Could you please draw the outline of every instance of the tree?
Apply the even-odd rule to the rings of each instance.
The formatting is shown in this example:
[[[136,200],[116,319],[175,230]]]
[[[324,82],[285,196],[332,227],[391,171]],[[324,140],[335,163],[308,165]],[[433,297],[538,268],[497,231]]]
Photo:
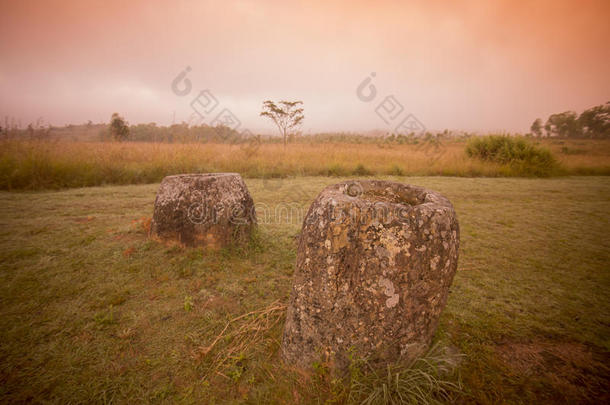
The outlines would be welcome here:
[[[542,120],[539,118],[537,118],[532,124],[530,130],[531,128],[531,131],[535,136],[540,137],[542,136]]]
[[[607,104],[593,107],[583,112],[578,119],[578,122],[582,130],[583,135],[590,138],[610,138],[610,102],[605,103]]]
[[[259,115],[268,117],[276,124],[283,138],[284,146],[286,148],[287,137],[290,132],[301,124],[304,118],[303,109],[300,105],[302,105],[303,101],[279,101],[277,104],[270,100],[263,102],[263,110]]]
[[[113,113],[111,118],[110,129],[111,134],[115,140],[120,141],[128,140],[127,139],[129,135],[129,128],[124,118],[117,113]]]
[[[549,137],[555,135],[560,137],[575,138],[579,137],[581,134],[581,128],[578,122],[576,113],[572,111],[566,111],[566,112],[550,115],[545,125],[545,129]]]

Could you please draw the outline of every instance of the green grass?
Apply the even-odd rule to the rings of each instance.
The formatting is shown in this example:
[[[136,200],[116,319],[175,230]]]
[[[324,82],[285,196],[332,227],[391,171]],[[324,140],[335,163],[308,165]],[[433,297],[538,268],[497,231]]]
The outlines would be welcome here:
[[[26,402],[203,403],[346,403],[350,387],[319,370],[307,372],[284,366],[277,356],[296,253],[295,239],[301,226],[298,210],[289,223],[262,223],[257,236],[247,247],[205,254],[200,250],[168,247],[146,239],[146,230],[158,184],[133,186],[112,186],[49,192],[0,193],[0,401],[4,403]],[[573,177],[542,179],[416,177],[395,179],[441,191],[454,203],[462,229],[459,267],[436,339],[463,356],[458,369],[463,390],[459,401],[467,403],[608,403],[610,344],[610,238],[610,183],[607,177]],[[342,178],[304,177],[293,179],[251,179],[246,181],[255,201],[274,209],[281,201],[305,210],[323,187]],[[383,384],[362,379],[361,383],[375,390]]]

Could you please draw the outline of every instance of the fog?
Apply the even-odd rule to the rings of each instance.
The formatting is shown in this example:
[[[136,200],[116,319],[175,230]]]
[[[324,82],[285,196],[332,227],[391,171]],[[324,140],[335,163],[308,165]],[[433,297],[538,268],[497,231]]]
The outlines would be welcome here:
[[[386,124],[377,112],[379,104],[390,95],[402,106],[402,114],[412,114],[429,130],[501,131],[526,132],[535,118],[566,110],[578,111],[610,100],[610,7],[607,1],[409,1],[190,1],[105,1],[4,1],[0,7],[0,116],[14,117],[25,125],[40,118],[46,123],[61,125],[68,123],[107,122],[115,110],[132,123],[155,122],[165,124],[192,120],[192,100],[204,89],[217,100],[217,111],[227,108],[241,124],[239,128],[268,133],[275,129],[259,115],[263,100],[303,100],[306,113],[302,132],[391,130],[394,123]],[[172,81],[187,68],[192,91],[182,97],[172,90]],[[370,102],[357,95],[357,87],[368,77],[377,94]],[[198,121],[212,123],[213,114]]]

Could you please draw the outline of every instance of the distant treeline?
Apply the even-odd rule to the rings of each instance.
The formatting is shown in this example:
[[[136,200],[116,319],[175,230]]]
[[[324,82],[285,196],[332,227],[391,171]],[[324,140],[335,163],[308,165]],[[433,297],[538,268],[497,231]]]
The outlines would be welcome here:
[[[112,133],[111,125],[89,123],[81,125],[67,125],[62,127],[43,125],[40,120],[23,128],[6,118],[4,124],[0,128],[0,137],[4,138],[77,140],[82,141],[105,141],[120,140],[137,142],[184,143],[282,143],[282,137],[254,134],[247,131],[242,132],[223,125],[213,126],[205,125],[190,125],[185,122],[162,127],[154,123],[130,125],[117,114],[117,118],[125,128],[124,136],[119,139]],[[534,121],[530,129],[530,136],[582,139],[610,139],[610,102],[584,110],[579,116],[574,110],[550,115],[545,123],[539,118]],[[288,136],[288,143],[351,143],[360,144],[379,143],[381,138],[384,143],[403,144],[416,144],[424,140],[439,140],[443,138],[468,138],[474,135],[464,132],[457,133],[446,130],[442,133],[408,134],[392,134],[378,131],[374,133],[336,132],[309,134],[293,133]]]
[[[282,143],[282,138],[278,136],[254,134],[247,132],[241,132],[226,126],[192,125],[184,122],[167,126],[161,126],[154,123],[129,125],[124,141],[131,142],[190,143],[218,143],[239,144],[256,142],[257,143]],[[463,132],[458,133],[446,130],[442,133],[408,134],[394,134],[377,131],[365,133],[349,132],[326,132],[311,134],[293,133],[288,136],[288,143],[341,143],[364,144],[417,144],[423,141],[437,140],[452,138],[466,138],[473,135]],[[113,141],[117,140],[108,124],[90,124],[57,126],[29,125],[26,129],[15,127],[0,127],[1,138],[22,139],[92,141]]]
[[[544,126],[541,119],[537,118],[533,123],[530,129],[533,135],[540,137],[544,136],[549,137],[574,138],[605,139],[610,139],[610,101],[605,104],[596,106],[586,110],[579,115],[573,111],[568,111],[550,115]]]
[[[186,123],[176,124],[166,127],[151,124],[130,125],[128,141],[142,142],[187,143],[195,142],[214,143],[249,143],[253,142],[268,143],[283,143],[282,137],[269,135],[257,135],[237,131],[225,126],[209,126],[205,125],[195,126],[190,126]],[[428,140],[444,138],[468,137],[469,134],[456,134],[446,130],[442,133],[408,134],[393,134],[387,133],[365,134],[353,132],[328,132],[311,134],[293,133],[288,135],[288,143],[331,143],[378,144],[381,140],[385,143],[408,144],[416,144],[422,140]],[[111,135],[106,131],[104,140],[112,140]]]
[[[141,142],[185,143],[200,142],[229,143],[233,143],[245,141],[252,135],[245,135],[229,127],[221,125],[217,126],[199,125],[192,126],[186,123],[176,124],[168,126],[159,126],[155,123],[130,125],[128,141]],[[112,140],[111,133],[107,131],[101,134],[102,140]]]
[[[122,140],[134,142],[188,143],[238,143],[256,139],[254,135],[241,133],[231,128],[222,125],[216,126],[201,125],[193,126],[184,123],[167,126],[158,126],[155,122],[146,124],[129,125]],[[0,134],[1,138],[22,139],[53,140],[102,141],[114,141],[118,139],[113,135],[111,126],[107,124],[95,124],[90,123],[82,125],[48,126],[30,124],[25,128],[20,128],[16,126],[0,127]]]

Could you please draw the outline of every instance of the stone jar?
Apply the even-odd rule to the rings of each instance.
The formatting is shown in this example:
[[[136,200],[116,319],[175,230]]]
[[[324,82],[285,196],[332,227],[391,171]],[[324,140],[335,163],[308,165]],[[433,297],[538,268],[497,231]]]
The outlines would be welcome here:
[[[253,201],[241,176],[235,173],[212,173],[210,174],[184,174],[165,177],[162,181],[156,197],[150,232],[150,236],[165,241],[171,241],[188,246],[200,246],[212,249],[218,249],[229,245],[246,241],[257,222]]]
[[[361,180],[332,185],[323,190],[311,205],[305,217],[298,247],[296,266],[281,349],[282,356],[288,363],[307,368],[315,361],[328,362],[334,370],[345,370],[350,353],[381,363],[409,361],[422,354],[430,345],[448,296],[449,288],[457,268],[459,241],[459,226],[453,206],[448,199],[436,192],[419,187],[389,181]]]

